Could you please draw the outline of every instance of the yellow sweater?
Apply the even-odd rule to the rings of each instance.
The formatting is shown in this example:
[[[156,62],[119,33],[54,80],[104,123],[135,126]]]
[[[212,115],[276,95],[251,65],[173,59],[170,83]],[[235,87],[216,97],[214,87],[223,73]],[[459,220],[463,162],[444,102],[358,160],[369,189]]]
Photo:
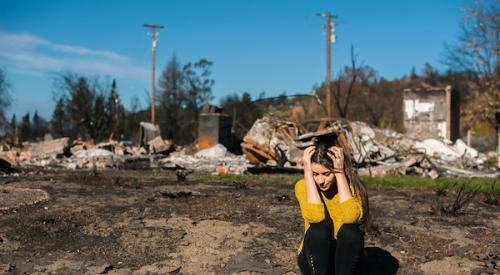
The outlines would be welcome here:
[[[363,214],[362,203],[360,198],[356,195],[352,186],[350,186],[351,192],[354,197],[342,203],[339,202],[338,192],[330,199],[325,196],[323,192],[319,192],[327,209],[334,226],[334,237],[336,240],[338,231],[343,224],[348,224],[357,223],[361,221]],[[300,179],[295,186],[295,195],[299,203],[304,223],[304,236],[307,231],[311,223],[319,223],[325,219],[325,208],[323,203],[317,204],[307,203],[306,192],[304,179]],[[302,240],[298,250],[298,254],[302,250],[303,240]]]

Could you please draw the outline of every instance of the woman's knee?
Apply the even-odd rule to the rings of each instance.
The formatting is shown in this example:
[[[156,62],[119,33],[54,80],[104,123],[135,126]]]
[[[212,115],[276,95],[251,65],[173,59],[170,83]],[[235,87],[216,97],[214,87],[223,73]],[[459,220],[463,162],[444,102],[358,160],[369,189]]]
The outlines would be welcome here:
[[[340,242],[350,245],[363,245],[363,234],[361,230],[360,229],[358,224],[345,224],[341,226],[337,235],[337,241]]]
[[[311,223],[306,233],[306,237],[307,241],[325,243],[325,242],[329,242],[331,239],[332,233],[326,222],[321,222],[319,223]]]

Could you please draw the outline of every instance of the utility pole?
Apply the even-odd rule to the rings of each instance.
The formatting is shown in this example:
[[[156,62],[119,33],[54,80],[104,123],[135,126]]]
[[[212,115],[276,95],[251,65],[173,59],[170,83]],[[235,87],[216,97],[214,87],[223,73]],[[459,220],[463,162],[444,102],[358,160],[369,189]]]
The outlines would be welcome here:
[[[143,26],[151,29],[151,31],[149,35],[152,41],[152,90],[151,111],[151,124],[156,125],[155,101],[156,97],[155,86],[155,50],[157,45],[157,41],[159,36],[159,32],[157,32],[157,29],[161,29],[165,27],[161,25],[151,24],[144,24]]]
[[[331,86],[331,43],[335,43],[335,35],[333,34],[334,28],[334,23],[332,22],[332,18],[338,18],[332,15],[328,12],[326,13],[319,13],[315,15],[323,17],[327,20],[326,21],[324,28],[326,31],[326,48],[327,52],[326,59],[326,97],[327,113],[329,119],[333,116],[333,100]]]

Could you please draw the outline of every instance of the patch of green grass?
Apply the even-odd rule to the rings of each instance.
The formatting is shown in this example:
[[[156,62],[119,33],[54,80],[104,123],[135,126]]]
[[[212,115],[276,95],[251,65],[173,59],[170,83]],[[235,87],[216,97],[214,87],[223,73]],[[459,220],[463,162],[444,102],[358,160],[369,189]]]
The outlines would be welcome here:
[[[500,194],[500,179],[490,178],[439,178],[434,180],[415,176],[388,176],[381,178],[365,176],[361,176],[361,180],[368,185],[377,185],[400,186],[436,189],[457,189],[464,185],[466,191],[471,191],[493,193]],[[220,183],[236,182],[239,183],[274,184],[286,184],[293,185],[303,177],[299,174],[253,174],[235,175],[226,174],[222,175],[206,175],[200,176],[199,180]]]
[[[500,180],[493,178],[466,178],[462,177],[458,178],[439,178],[434,180],[415,176],[387,176],[383,178],[379,178],[366,176],[361,176],[361,180],[367,184],[374,185],[406,186],[411,187],[420,187],[434,189],[448,189],[459,188],[464,185],[466,191],[472,191],[494,193],[500,194]]]

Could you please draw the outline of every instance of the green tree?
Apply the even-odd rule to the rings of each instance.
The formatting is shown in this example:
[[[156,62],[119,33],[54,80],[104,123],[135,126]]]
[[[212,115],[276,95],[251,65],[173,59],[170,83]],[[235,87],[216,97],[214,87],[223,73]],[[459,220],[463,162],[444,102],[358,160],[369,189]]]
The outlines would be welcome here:
[[[176,134],[178,133],[182,121],[180,121],[182,115],[181,111],[184,106],[186,97],[184,88],[185,86],[184,76],[180,64],[174,55],[162,72],[159,82],[160,91],[159,96],[159,118],[158,120],[162,134],[166,138],[177,140]]]
[[[59,131],[74,138],[80,138],[91,139],[97,141],[105,140],[112,136],[116,122],[116,111],[122,107],[119,104],[118,95],[116,89],[116,83],[114,80],[111,86],[103,85],[97,78],[89,80],[87,77],[66,73],[61,75],[56,84],[59,100],[53,115],[53,121],[52,126]],[[70,122],[67,132],[64,126],[66,119]]]
[[[32,136],[31,129],[30,116],[29,112],[22,117],[21,122],[19,129],[19,133],[20,139],[21,142],[30,140]]]
[[[241,97],[236,94],[229,95],[221,100],[221,105],[225,113],[231,116],[233,124],[232,126],[235,143],[238,147],[245,134],[249,131],[256,119],[260,118],[263,114],[261,109],[258,104],[254,104],[251,98],[250,93],[244,92]]]
[[[64,99],[60,97],[57,101],[54,111],[53,111],[51,124],[52,128],[52,133],[56,135],[57,136],[64,136],[65,132],[68,127],[68,119],[65,110],[65,106]]]
[[[0,128],[6,129],[5,128],[8,124],[5,114],[6,110],[10,107],[11,103],[10,90],[10,85],[7,80],[6,75],[6,70],[2,68],[0,68]]]
[[[38,114],[38,111],[35,111],[32,120],[31,132],[32,138],[39,138],[44,134],[43,123],[42,119],[41,118]]]
[[[188,144],[193,142],[196,138],[199,112],[204,102],[212,99],[211,90],[214,82],[210,77],[210,72],[211,62],[203,59],[195,63],[189,63],[183,66],[174,55],[163,70],[159,82],[160,92],[157,99],[159,103],[158,120],[163,137],[171,139],[178,144]]]
[[[83,77],[73,78],[69,76],[64,76],[64,80],[66,84],[66,88],[69,94],[67,105],[67,109],[72,128],[72,132],[78,136],[88,139],[92,138],[91,134],[94,126],[92,121],[93,103],[95,96],[94,92],[92,91],[87,79]]]
[[[106,101],[106,109],[105,111],[107,115],[106,118],[106,123],[112,130],[110,135],[114,137],[123,135],[123,126],[121,122],[123,121],[123,115],[122,108],[117,90],[117,85],[115,80],[113,79],[110,92]]]
[[[10,125],[10,129],[11,143],[16,146],[18,145],[18,128],[16,114],[13,114],[11,120]]]

